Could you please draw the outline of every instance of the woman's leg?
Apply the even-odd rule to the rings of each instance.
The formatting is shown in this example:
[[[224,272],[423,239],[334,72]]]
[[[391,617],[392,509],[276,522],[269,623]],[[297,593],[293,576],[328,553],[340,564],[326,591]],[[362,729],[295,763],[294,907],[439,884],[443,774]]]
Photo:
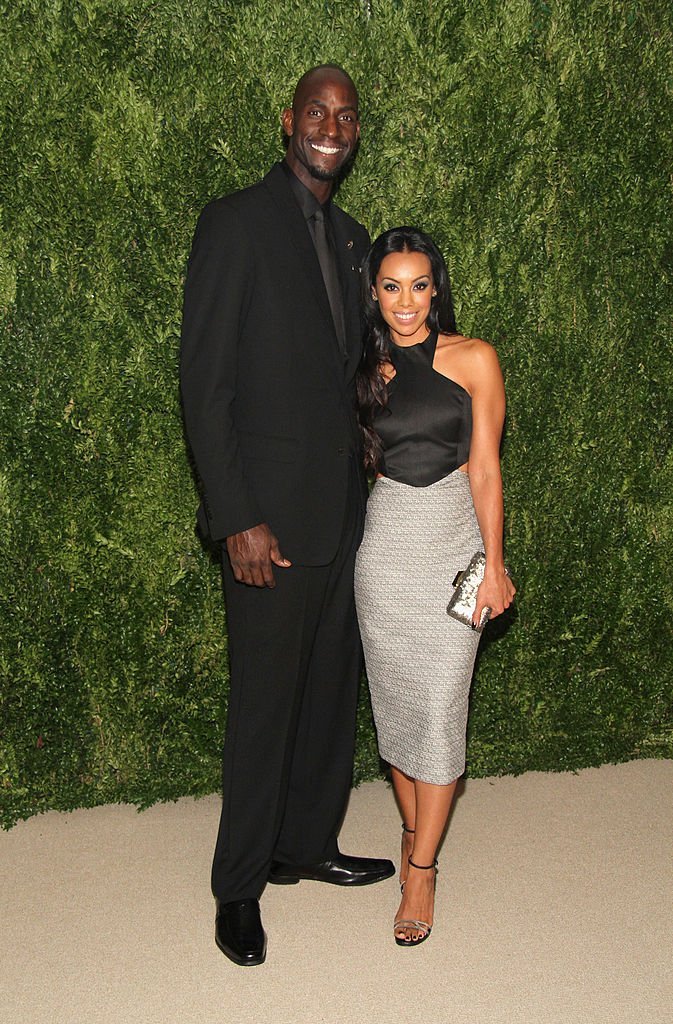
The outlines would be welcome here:
[[[442,786],[409,779],[405,776],[408,781],[414,781],[415,831],[411,856],[406,882],[396,920],[420,920],[431,926],[433,922],[434,906],[435,870],[421,870],[433,864],[439,842],[446,826],[457,782]],[[395,937],[411,942],[423,937],[420,930],[405,926],[395,929]],[[406,815],[406,807],[401,804],[402,810]],[[420,865],[416,870],[413,865]]]
[[[395,767],[391,765],[391,773],[394,792],[402,816],[404,829],[402,837],[400,871],[399,876],[400,883],[403,887],[406,880],[408,868],[408,858],[412,851],[413,846],[416,816],[416,796],[414,780]]]

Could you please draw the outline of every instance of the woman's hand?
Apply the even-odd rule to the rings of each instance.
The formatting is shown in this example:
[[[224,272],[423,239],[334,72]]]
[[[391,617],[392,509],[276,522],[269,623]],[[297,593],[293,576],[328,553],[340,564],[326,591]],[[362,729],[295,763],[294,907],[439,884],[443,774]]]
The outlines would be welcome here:
[[[473,628],[477,628],[481,620],[484,610],[488,608],[490,612],[489,618],[494,619],[510,606],[515,596],[516,590],[506,570],[489,570],[487,565],[483,581],[477,590],[477,602],[475,612],[472,618]]]

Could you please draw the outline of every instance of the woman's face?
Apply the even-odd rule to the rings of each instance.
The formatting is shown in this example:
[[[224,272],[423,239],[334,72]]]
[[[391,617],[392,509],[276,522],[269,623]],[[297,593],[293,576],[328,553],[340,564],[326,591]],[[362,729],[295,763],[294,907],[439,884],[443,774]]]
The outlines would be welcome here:
[[[372,296],[379,304],[383,319],[389,327],[393,342],[398,345],[409,346],[423,341],[428,334],[427,321],[431,306],[432,298],[436,293],[433,283],[430,260],[425,254],[417,252],[402,252],[388,254],[382,261],[372,291]]]

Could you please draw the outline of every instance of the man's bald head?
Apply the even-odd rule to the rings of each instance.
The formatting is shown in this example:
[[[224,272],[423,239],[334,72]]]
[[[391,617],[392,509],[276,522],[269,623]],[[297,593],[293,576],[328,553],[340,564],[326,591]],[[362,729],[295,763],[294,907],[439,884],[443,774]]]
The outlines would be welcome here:
[[[336,64],[326,63],[314,67],[305,72],[299,80],[295,88],[292,101],[292,108],[296,112],[312,89],[317,88],[327,82],[335,81],[351,89],[354,97],[356,112],[358,105],[358,97],[357,90],[350,76],[343,68]]]

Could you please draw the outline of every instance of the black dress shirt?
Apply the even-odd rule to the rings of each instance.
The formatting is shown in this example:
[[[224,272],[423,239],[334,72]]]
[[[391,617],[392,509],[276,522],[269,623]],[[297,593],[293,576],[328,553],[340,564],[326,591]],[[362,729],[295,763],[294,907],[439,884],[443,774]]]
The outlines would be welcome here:
[[[345,320],[343,304],[343,296],[330,216],[331,198],[324,204],[320,204],[314,194],[296,176],[284,160],[281,165],[286,174],[292,191],[305,218],[319,261],[328,297],[338,341],[342,353],[346,358],[345,327]],[[316,214],[324,218],[325,239],[321,235],[321,226],[316,223]]]

